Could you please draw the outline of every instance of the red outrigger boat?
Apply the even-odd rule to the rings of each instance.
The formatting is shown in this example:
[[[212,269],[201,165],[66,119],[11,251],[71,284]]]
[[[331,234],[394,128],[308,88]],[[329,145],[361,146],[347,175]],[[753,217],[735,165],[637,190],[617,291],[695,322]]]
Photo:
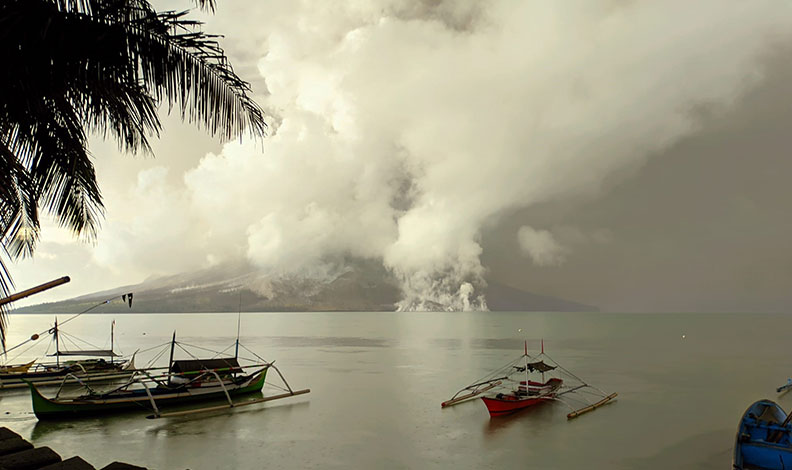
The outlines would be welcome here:
[[[584,399],[580,401],[586,404],[581,408],[573,408],[567,416],[570,419],[592,410],[614,399],[618,395],[614,393],[609,395],[588,384],[561,366],[544,353],[543,340],[541,354],[532,357],[528,354],[526,341],[524,354],[491,374],[460,390],[450,399],[440,404],[444,408],[479,396],[488,391],[489,395],[481,397],[488,410],[491,417],[503,416],[548,401],[560,401],[566,403],[560,397],[574,392],[588,393],[600,399],[594,403]],[[531,374],[541,374],[541,381],[531,379]],[[546,373],[554,375],[545,380]]]
[[[506,394],[499,393],[491,397],[481,397],[488,410],[491,416],[502,416],[542,402],[556,398],[556,394],[563,384],[563,380],[558,378],[552,378],[543,383],[531,381],[521,381],[518,390]]]

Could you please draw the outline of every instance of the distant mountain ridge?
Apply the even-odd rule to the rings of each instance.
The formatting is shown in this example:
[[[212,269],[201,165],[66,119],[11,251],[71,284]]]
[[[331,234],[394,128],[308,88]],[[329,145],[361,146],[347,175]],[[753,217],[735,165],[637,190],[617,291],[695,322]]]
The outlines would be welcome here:
[[[219,266],[195,272],[149,279],[141,283],[98,292],[62,301],[15,308],[14,313],[69,313],[82,311],[112,297],[131,292],[135,293],[132,308],[120,302],[112,302],[97,308],[93,312],[120,313],[188,313],[233,312],[240,310],[248,312],[329,311],[394,311],[400,298],[400,290],[396,281],[379,263],[364,260],[354,262],[332,273],[316,278],[280,277],[267,276],[248,266]],[[490,280],[484,293],[491,311],[598,311],[596,307],[553,297],[535,294]]]

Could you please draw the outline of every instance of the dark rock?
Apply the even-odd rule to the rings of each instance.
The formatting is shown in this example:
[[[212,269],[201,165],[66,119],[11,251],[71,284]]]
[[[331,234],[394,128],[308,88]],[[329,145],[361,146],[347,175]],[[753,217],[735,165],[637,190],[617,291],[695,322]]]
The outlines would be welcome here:
[[[95,470],[95,467],[84,460],[78,456],[76,456],[66,460],[43,467],[37,470]]]
[[[20,438],[22,437],[18,434],[5,427],[0,427],[0,440],[2,440],[14,438]]]
[[[101,470],[147,470],[146,467],[142,467],[129,464],[120,462],[114,462],[102,468]]]
[[[11,454],[0,456],[0,468],[7,470],[34,470],[47,465],[60,462],[61,458],[58,454],[48,447],[43,447],[39,448],[34,448]]]
[[[0,456],[5,455],[11,454],[33,448],[33,445],[26,441],[20,437],[15,437],[17,438],[12,438],[0,440]]]

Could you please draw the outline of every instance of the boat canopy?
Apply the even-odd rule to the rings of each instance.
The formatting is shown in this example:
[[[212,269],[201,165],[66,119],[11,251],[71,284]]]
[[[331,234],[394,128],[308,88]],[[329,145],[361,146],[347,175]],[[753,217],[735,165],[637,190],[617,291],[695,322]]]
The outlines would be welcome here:
[[[50,356],[78,356],[101,357],[120,357],[120,355],[111,350],[76,350],[72,351],[57,351],[53,354],[48,355]]]
[[[556,367],[548,365],[542,361],[538,361],[536,362],[528,363],[527,366],[530,371],[538,371],[543,373],[555,369]]]
[[[184,360],[174,360],[171,367],[171,372],[176,373],[196,372],[197,371],[219,369],[229,369],[227,368],[237,369],[241,368],[236,358],[218,358],[216,359],[206,359]]]

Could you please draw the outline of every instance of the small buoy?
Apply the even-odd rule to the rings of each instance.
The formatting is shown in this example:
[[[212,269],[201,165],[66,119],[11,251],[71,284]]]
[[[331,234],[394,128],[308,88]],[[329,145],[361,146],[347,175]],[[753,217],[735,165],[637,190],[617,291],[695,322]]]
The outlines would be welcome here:
[[[146,335],[145,331],[144,333],[143,331],[142,335]]]
[[[39,336],[38,334],[33,334],[30,338],[30,339],[35,341],[36,340],[40,337]]]
[[[680,337],[683,339],[687,338],[686,337],[686,335],[684,334]]]

